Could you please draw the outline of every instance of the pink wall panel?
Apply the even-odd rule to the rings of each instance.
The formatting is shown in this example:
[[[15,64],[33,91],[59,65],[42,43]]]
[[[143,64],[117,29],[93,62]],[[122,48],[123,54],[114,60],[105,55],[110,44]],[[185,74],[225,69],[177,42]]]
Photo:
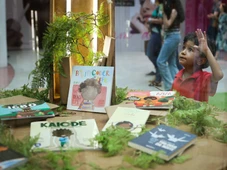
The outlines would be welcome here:
[[[213,0],[187,0],[186,3],[186,8],[185,13],[186,11],[185,26],[185,33],[191,32],[197,30],[195,29],[199,28],[203,30],[206,31],[209,23],[209,19],[207,18],[207,14],[209,14],[211,12],[213,3]],[[227,3],[227,0],[222,0],[223,3]]]

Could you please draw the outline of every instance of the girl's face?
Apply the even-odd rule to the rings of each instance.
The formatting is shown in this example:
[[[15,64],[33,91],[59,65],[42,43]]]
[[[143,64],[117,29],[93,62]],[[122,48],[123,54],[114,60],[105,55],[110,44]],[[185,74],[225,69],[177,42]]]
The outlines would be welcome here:
[[[200,54],[197,48],[193,47],[195,44],[191,41],[187,41],[183,46],[181,51],[179,55],[179,62],[182,66],[186,68],[188,67],[189,68],[193,68],[197,63],[198,65],[198,60],[200,59],[199,54]]]
[[[146,1],[142,4],[141,9],[141,14],[145,20],[150,17],[151,17],[151,15],[153,11],[155,8],[155,4],[152,3],[151,0],[144,0]]]

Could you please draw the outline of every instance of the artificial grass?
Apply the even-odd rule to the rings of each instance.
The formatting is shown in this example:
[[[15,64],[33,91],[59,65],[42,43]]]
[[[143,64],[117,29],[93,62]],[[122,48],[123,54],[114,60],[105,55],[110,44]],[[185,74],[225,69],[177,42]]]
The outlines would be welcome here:
[[[215,106],[220,109],[225,110],[223,111],[227,111],[227,92],[222,92],[224,93],[216,93],[213,97],[209,97],[209,99],[208,103]]]

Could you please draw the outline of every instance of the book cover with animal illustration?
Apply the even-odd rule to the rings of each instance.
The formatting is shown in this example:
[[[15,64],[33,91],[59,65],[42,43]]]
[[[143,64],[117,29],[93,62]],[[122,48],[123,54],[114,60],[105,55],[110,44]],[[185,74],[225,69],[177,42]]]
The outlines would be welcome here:
[[[72,75],[70,82],[70,86],[68,95],[67,108],[69,110],[75,110],[86,111],[95,112],[106,113],[105,108],[105,107],[110,105],[111,99],[112,89],[113,79],[113,75],[114,67],[100,66],[73,66]]]
[[[146,110],[136,109],[138,108],[122,107],[117,107],[116,109],[103,128],[102,131],[105,131],[108,127],[113,126],[117,126],[122,127],[132,132],[133,134],[138,135],[139,131],[140,133],[142,129],[145,125],[148,118],[149,118],[150,112]]]
[[[175,91],[131,91],[127,93],[126,101],[131,102],[133,102],[137,108],[144,109],[163,109],[167,110],[172,107],[173,101],[175,98]]]
[[[17,104],[12,104],[0,105],[0,119],[3,121],[14,120],[31,119],[44,117],[42,118],[48,118],[56,116],[54,112],[47,103],[43,101],[34,101],[32,102],[28,102]]]
[[[193,134],[168,126],[164,125],[159,125],[147,132],[135,138],[128,142],[128,145],[134,148],[150,154],[153,154],[158,153],[158,156],[163,159],[168,161],[169,160],[176,156],[181,154],[183,151],[196,142],[197,136]]]
[[[28,159],[23,155],[18,152],[17,152],[14,150],[5,145],[4,146],[1,142],[0,144],[0,170],[7,170],[15,168],[22,165],[26,163]]]
[[[40,151],[44,149],[46,150],[59,151],[57,150],[79,149],[99,149],[99,147],[97,143],[93,141],[92,143],[92,140],[99,132],[95,119],[83,119],[85,120],[65,121],[42,121],[32,122],[30,126],[30,136],[33,137],[39,136],[38,140],[32,148],[32,150],[36,151]]]

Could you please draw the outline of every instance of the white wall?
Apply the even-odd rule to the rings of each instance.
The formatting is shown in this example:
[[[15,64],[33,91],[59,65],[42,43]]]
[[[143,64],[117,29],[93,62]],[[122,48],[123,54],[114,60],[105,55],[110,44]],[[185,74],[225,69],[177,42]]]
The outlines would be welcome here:
[[[6,21],[5,23],[6,19],[5,2],[7,0],[0,0],[0,48],[1,46],[0,51],[0,68],[2,67],[6,67],[7,65],[7,53],[6,36]]]
[[[115,9],[115,26],[116,46],[116,50],[117,52],[126,51],[144,51],[144,41],[141,34],[130,34],[130,29],[131,31],[130,25],[130,21],[132,17],[134,14],[139,12],[140,7],[139,0],[135,0],[135,6],[133,7],[122,7],[116,6]],[[128,37],[125,37],[125,35],[128,35]]]
[[[21,29],[20,31],[23,35],[22,40],[22,44],[21,49],[32,49],[32,42],[31,27],[27,20],[26,20],[25,16],[25,12],[26,12],[23,6],[23,0],[5,0],[6,2],[6,20],[11,18],[18,22],[20,25]]]

